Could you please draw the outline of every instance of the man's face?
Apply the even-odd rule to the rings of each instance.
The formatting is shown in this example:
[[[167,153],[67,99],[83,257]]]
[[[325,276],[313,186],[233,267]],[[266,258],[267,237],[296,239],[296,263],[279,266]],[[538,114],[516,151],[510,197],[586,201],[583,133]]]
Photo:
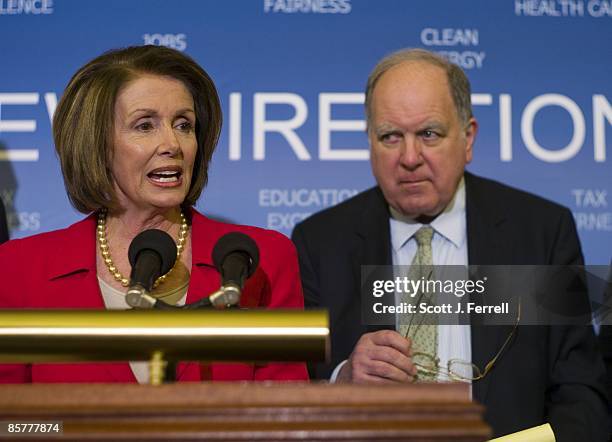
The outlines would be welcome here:
[[[450,202],[463,174],[465,165],[472,160],[472,147],[477,130],[477,122],[472,117],[466,127],[460,121],[450,91],[445,72],[439,67],[423,62],[405,62],[390,69],[381,76],[376,85],[372,97],[370,125],[368,129],[371,149],[371,164],[374,175],[388,203],[402,215],[412,218],[437,216]]]

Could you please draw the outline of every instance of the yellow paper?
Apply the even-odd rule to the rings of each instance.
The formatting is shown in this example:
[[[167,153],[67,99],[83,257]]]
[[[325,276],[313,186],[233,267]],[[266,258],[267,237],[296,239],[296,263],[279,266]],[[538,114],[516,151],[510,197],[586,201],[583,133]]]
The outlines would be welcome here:
[[[550,424],[545,424],[540,426],[531,428],[518,432],[497,438],[491,440],[488,442],[555,442],[555,437]]]

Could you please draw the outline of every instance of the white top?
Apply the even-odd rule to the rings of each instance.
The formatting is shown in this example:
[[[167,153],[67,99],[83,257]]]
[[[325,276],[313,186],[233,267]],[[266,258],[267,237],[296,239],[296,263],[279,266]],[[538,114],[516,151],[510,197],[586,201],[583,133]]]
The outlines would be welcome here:
[[[114,288],[98,277],[98,281],[106,309],[111,310],[126,310],[132,308],[126,303],[125,293]],[[149,361],[130,361],[129,364],[132,371],[139,384],[145,384],[149,383]],[[170,292],[164,295],[169,295],[184,291],[183,295],[176,305],[184,305],[186,301],[186,297],[189,280],[185,284]]]

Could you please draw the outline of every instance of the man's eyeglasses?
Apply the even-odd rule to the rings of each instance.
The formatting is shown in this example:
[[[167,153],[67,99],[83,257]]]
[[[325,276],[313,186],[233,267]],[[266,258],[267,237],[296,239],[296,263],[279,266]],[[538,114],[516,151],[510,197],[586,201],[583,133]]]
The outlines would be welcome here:
[[[510,342],[515,334],[520,322],[521,312],[521,302],[519,297],[518,303],[517,314],[515,323],[510,333],[499,350],[492,359],[488,362],[483,370],[471,362],[458,359],[449,359],[446,367],[441,367],[439,358],[435,357],[430,354],[415,352],[412,357],[413,363],[417,368],[417,375],[416,380],[418,380],[419,374],[422,376],[435,379],[440,377],[453,381],[465,382],[467,383],[483,379],[492,369],[494,365]],[[409,336],[410,329],[408,329],[405,338]]]

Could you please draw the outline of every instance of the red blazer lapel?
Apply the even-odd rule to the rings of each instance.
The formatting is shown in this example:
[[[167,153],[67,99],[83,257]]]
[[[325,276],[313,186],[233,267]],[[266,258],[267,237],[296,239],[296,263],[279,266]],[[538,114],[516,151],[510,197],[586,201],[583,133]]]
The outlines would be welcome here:
[[[51,253],[58,254],[50,263],[47,269],[47,287],[40,294],[40,307],[51,308],[104,308],[104,304],[98,284],[96,270],[96,258],[97,254],[95,233],[96,221],[94,213],[82,221],[75,224],[62,231],[58,232],[56,245],[51,244],[47,246]]]
[[[219,289],[221,282],[221,278],[212,261],[212,251],[218,239],[227,233],[234,231],[241,231],[239,226],[221,223],[209,219],[192,209],[192,262],[191,277],[187,295],[187,303],[191,303],[209,295]],[[262,297],[267,281],[262,270],[258,268],[254,275],[246,282],[241,298],[240,307],[245,308],[253,308],[262,304]]]
[[[95,230],[96,226],[96,215],[92,214],[82,221],[75,224],[62,231],[58,238],[58,247],[61,242],[61,248],[51,248],[52,252],[58,254],[57,259],[52,260],[48,268],[46,288],[39,291],[40,298],[36,300],[36,308],[81,309],[105,309],[97,278],[96,259],[97,254]],[[128,362],[116,363],[58,364],[36,364],[33,368],[33,381],[38,382],[116,382],[137,382]]]
[[[219,238],[230,231],[241,231],[238,226],[221,223],[209,219],[192,209],[192,262],[191,275],[186,302],[191,303],[208,296],[220,288],[221,282],[221,277],[214,265],[212,259],[212,251]],[[177,380],[185,381],[232,380],[248,380],[254,378],[254,368],[252,364],[213,363],[183,363],[178,365],[177,374]],[[243,291],[240,304],[241,308],[253,308],[261,305],[262,295],[266,283],[265,274],[259,268],[254,275],[248,280]]]

